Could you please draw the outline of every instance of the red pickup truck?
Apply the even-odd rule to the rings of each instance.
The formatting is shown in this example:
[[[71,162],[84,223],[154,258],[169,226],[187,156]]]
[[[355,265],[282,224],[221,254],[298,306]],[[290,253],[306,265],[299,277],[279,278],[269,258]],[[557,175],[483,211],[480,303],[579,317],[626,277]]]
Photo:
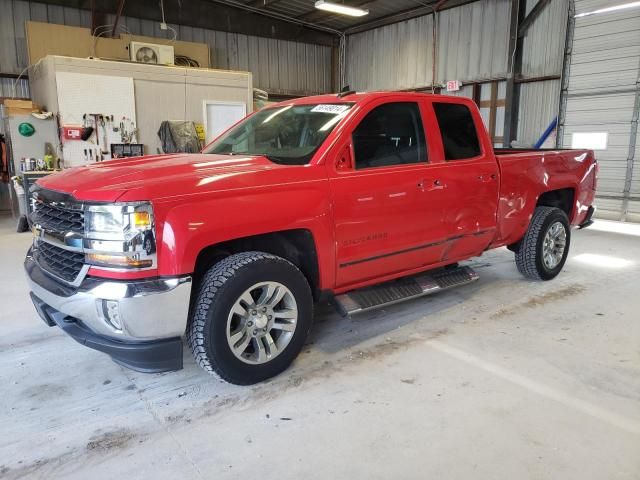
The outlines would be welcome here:
[[[567,256],[572,226],[585,227],[591,223],[598,167],[591,150],[494,150],[475,103],[463,98],[400,92],[348,93],[290,100],[256,112],[228,130],[198,154],[159,155],[113,161],[72,169],[41,179],[32,191],[34,242],[26,257],[25,266],[36,310],[49,326],[58,326],[84,345],[108,353],[116,362],[140,371],[157,372],[182,368],[184,335],[200,367],[234,384],[251,384],[272,377],[287,368],[301,350],[312,324],[314,301],[329,297],[342,314],[350,314],[471,282],[478,277],[472,269],[456,263],[505,245],[515,253],[515,265],[526,278],[548,280],[560,273]]]

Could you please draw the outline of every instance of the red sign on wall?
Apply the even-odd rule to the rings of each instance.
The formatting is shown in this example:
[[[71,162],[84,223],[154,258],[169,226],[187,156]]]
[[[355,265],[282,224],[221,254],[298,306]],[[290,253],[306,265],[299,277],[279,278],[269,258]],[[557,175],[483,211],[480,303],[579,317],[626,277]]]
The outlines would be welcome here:
[[[81,138],[83,127],[81,126],[63,126],[63,138],[69,140],[80,140]]]
[[[461,87],[461,82],[458,80],[451,80],[446,82],[446,90],[449,91],[459,91]]]

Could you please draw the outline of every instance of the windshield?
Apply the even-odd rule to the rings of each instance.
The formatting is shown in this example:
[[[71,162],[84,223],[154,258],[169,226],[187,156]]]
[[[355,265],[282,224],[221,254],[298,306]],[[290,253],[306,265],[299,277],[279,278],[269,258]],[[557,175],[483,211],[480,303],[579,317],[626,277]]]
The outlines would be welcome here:
[[[276,163],[295,165],[307,164],[315,152],[335,126],[346,115],[353,104],[332,104],[289,105],[281,107],[264,109],[247,118],[209,145],[203,153],[212,154],[263,155]]]

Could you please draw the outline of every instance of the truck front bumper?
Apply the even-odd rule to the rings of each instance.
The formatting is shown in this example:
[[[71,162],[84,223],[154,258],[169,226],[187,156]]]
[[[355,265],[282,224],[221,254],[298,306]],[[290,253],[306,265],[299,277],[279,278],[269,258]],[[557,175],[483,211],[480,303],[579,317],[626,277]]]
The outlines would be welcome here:
[[[38,313],[49,326],[58,326],[81,344],[108,354],[118,363],[138,371],[147,372],[160,372],[182,369],[182,337],[186,328],[191,290],[191,277],[182,277],[120,281],[87,277],[78,288],[65,285],[45,273],[33,258],[30,250],[24,263],[32,299]]]

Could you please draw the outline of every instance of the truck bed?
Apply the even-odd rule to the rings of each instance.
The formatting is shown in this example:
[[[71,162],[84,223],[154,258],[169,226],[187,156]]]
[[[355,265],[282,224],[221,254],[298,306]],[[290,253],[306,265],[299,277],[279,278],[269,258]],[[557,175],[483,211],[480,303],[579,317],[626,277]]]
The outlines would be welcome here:
[[[525,149],[496,149],[495,153],[501,175],[500,196],[498,216],[499,220],[498,244],[509,244],[521,238],[526,229],[539,197],[546,192],[561,189],[566,190],[567,200],[571,206],[568,213],[570,224],[579,225],[588,213],[585,205],[593,204],[596,184],[596,164],[590,150]]]

